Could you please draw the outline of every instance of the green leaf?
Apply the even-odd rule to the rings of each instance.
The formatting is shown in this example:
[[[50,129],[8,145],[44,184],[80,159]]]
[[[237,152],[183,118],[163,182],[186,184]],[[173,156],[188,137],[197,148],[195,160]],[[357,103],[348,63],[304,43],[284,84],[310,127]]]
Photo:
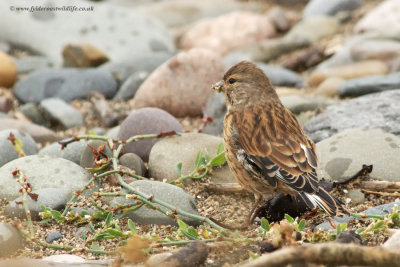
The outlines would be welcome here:
[[[123,235],[123,233],[122,232],[115,229],[110,228],[106,230],[108,231],[107,232],[112,235],[116,237],[122,237]]]
[[[305,219],[303,219],[299,222],[298,229],[300,231],[302,231],[305,227],[306,223]]]
[[[182,220],[178,219],[177,220],[177,221],[179,228],[180,229],[187,232],[188,231],[188,227]]]
[[[213,166],[218,166],[222,165],[226,162],[225,153],[221,152],[223,153],[221,153],[217,155],[211,160],[210,165]]]
[[[376,222],[374,226],[374,229],[378,229],[382,227],[385,223],[383,220],[379,220],[381,221]]]
[[[93,222],[89,222],[89,227],[92,233],[95,233],[96,230],[95,229],[92,223]]]
[[[176,165],[176,169],[175,167],[177,174],[177,176],[180,177],[182,173],[181,174],[182,168],[182,162],[180,162]]]
[[[88,239],[87,238],[87,234],[86,231],[82,231],[81,235],[81,239],[84,240]]]
[[[291,215],[285,214],[284,216],[287,221],[292,224],[293,224],[295,220],[294,221],[293,217],[289,216]]]
[[[40,206],[44,213],[45,212],[47,211],[47,207],[42,204]]]
[[[198,238],[198,236],[193,235],[188,232],[189,231],[180,230],[182,234],[191,240],[197,240]]]
[[[224,152],[224,144],[225,143],[221,142],[218,147],[217,150],[217,155],[223,152]]]
[[[362,228],[358,228],[356,231],[357,234],[360,234],[365,231],[365,227],[360,227]]]
[[[137,233],[136,232],[136,227],[134,223],[131,219],[128,219],[128,226],[133,234]]]
[[[93,242],[91,246],[91,249],[94,250],[101,250],[101,249],[98,243],[97,242]]]
[[[249,257],[254,260],[255,259],[259,258],[260,256],[256,253],[251,252],[253,251],[249,251]]]
[[[47,218],[42,220],[38,223],[41,224],[45,224],[49,222],[50,220],[50,218]]]
[[[198,237],[199,237],[199,234],[193,226],[189,226],[188,229],[188,233],[193,236]]]
[[[200,150],[197,155],[196,157],[195,164],[195,169],[196,169],[201,165],[203,157],[202,156],[202,150]]]
[[[50,210],[50,212],[52,216],[55,220],[59,221],[63,219],[64,219],[60,212],[56,210]]]
[[[114,237],[115,236],[108,234],[110,233],[104,232],[103,233],[99,233],[99,234],[95,236],[95,240],[106,239],[113,239]]]
[[[263,217],[261,219],[261,225],[262,229],[263,229],[268,232],[270,229],[270,225],[268,221],[268,220]]]
[[[108,212],[105,222],[105,225],[108,226],[111,224],[113,217],[113,212],[109,211],[111,212]]]

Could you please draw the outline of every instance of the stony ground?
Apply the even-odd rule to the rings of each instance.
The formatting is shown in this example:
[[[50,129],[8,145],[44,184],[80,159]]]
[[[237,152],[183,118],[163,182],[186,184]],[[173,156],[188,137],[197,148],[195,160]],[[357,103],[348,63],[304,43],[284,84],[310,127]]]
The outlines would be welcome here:
[[[191,194],[198,202],[198,208],[202,215],[211,217],[228,224],[238,224],[244,220],[253,203],[253,196],[247,193],[232,193],[218,194],[205,191],[204,184],[208,182],[207,178],[185,185],[185,190]],[[225,243],[221,246],[217,243],[210,245],[211,250],[205,266],[229,266],[245,260],[249,257],[249,252],[258,253],[260,248],[257,242],[249,243],[237,243],[233,244]],[[73,100],[72,105],[80,111],[85,119],[85,125],[65,131],[61,130],[56,131],[59,137],[66,137],[87,131],[99,125],[100,121],[93,112],[93,105],[88,100]],[[350,34],[355,22],[375,6],[380,1],[365,1],[363,7],[356,11],[350,19],[344,23],[341,32],[332,38],[325,40],[321,44],[330,48],[334,51],[339,43]],[[37,237],[44,240],[48,233],[57,231],[64,235],[63,245],[72,245],[79,244],[79,240],[74,235],[77,227],[73,225],[59,225],[54,223],[43,225],[35,222],[34,226],[37,232]],[[393,202],[398,198],[394,196],[379,196],[372,194],[366,194],[366,200],[362,205],[350,203],[346,206],[353,212],[358,212],[370,207]],[[145,236],[157,235],[162,238],[175,234],[176,228],[169,226],[159,226],[137,225],[138,234]],[[44,248],[35,244],[29,244],[24,250],[19,252],[18,257],[41,258],[45,256],[64,253],[65,252]],[[203,120],[199,117],[186,117],[179,119],[186,132],[196,132]],[[110,106],[118,114],[125,116],[132,110],[133,105],[131,101],[125,102],[109,101]],[[101,240],[99,244],[102,249],[111,250],[121,245],[119,241],[109,240]],[[259,220],[247,230],[239,233],[248,237],[258,237]],[[320,214],[307,221],[307,227],[312,227],[326,220],[326,215]],[[84,253],[76,253],[86,259],[113,259],[119,256],[113,255],[102,256]],[[382,234],[366,240],[368,245],[379,245],[388,237]],[[10,90],[0,88],[0,96],[8,96],[14,100],[14,107],[18,107],[18,101],[11,95]],[[13,221],[3,216],[4,207],[9,203],[3,199],[0,203],[0,221]],[[276,59],[273,63],[281,63],[301,52],[301,50]],[[346,201],[343,187],[333,193],[344,201]],[[159,253],[173,249],[169,247],[157,248],[152,249],[151,254]],[[121,226],[127,230],[126,219],[121,219]],[[9,115],[21,118],[21,114],[11,111]],[[24,51],[14,51],[15,55],[23,56]],[[354,223],[350,226],[362,227],[362,222]],[[80,205],[86,205],[85,199],[81,199]],[[304,6],[300,5],[295,8],[300,11]],[[280,88],[280,92],[284,92],[284,88]],[[266,4],[266,9],[272,4]],[[25,227],[27,222],[21,222]],[[303,72],[303,76],[308,75]]]

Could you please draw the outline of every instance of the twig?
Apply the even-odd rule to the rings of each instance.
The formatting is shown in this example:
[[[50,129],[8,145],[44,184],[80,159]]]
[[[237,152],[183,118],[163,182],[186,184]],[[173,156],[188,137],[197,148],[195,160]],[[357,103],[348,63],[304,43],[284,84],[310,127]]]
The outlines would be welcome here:
[[[384,267],[391,266],[400,266],[400,251],[386,249],[382,247],[372,247],[360,246],[351,244],[323,243],[305,246],[295,247],[288,247],[269,254],[264,255],[259,258],[239,266],[246,267],[259,267],[263,266],[276,267],[285,266],[292,263],[302,264],[311,263],[338,266],[338,265],[359,266],[380,266]]]
[[[400,197],[400,193],[398,192],[382,192],[372,191],[364,189],[361,189],[361,191],[366,192],[364,193],[379,195],[383,196]]]
[[[354,175],[349,178],[342,181],[337,181],[333,183],[336,185],[341,185],[346,184],[354,180],[364,178],[362,177],[366,177],[372,172],[373,168],[373,165],[365,165],[365,164],[361,167],[363,168]]]
[[[208,192],[217,192],[228,193],[226,192],[233,193],[243,193],[247,191],[241,186],[237,183],[208,183],[206,184],[205,185],[205,190]]]
[[[374,191],[382,191],[384,190],[389,192],[400,191],[400,182],[396,182],[380,181],[362,181],[359,186],[362,189]]]

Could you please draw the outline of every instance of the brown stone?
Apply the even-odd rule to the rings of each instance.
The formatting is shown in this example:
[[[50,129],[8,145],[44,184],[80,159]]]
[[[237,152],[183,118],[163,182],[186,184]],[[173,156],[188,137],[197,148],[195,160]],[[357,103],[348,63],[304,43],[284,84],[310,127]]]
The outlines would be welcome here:
[[[90,44],[77,44],[75,45],[71,44],[67,44],[63,49],[62,53],[64,61],[64,67],[78,67],[82,68],[89,67],[96,67],[110,60],[105,53],[97,48]]]
[[[212,84],[222,79],[223,75],[225,71],[225,67],[220,57],[211,51],[204,49],[192,49],[192,50],[180,53],[157,68],[142,84],[136,93],[134,100],[134,104],[135,108],[150,107],[157,107],[166,111],[177,117],[192,116],[198,116],[202,114],[202,109],[205,105],[209,95],[212,93]]]
[[[6,54],[0,51],[0,86],[10,88],[13,86],[16,80],[17,76],[17,69],[15,64],[11,58]]]

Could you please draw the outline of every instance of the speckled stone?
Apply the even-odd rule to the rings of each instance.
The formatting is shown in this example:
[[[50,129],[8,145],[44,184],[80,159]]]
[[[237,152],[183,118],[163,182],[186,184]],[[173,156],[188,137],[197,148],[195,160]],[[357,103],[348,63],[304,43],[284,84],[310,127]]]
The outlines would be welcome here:
[[[373,170],[370,176],[373,179],[395,182],[400,182],[400,165],[397,163],[400,158],[400,138],[392,134],[387,133],[380,129],[366,129],[356,128],[354,129],[348,129],[322,141],[317,143],[317,155],[319,160],[317,172],[319,177],[323,177],[329,180],[343,180],[352,176],[360,170],[363,164],[373,165]]]

